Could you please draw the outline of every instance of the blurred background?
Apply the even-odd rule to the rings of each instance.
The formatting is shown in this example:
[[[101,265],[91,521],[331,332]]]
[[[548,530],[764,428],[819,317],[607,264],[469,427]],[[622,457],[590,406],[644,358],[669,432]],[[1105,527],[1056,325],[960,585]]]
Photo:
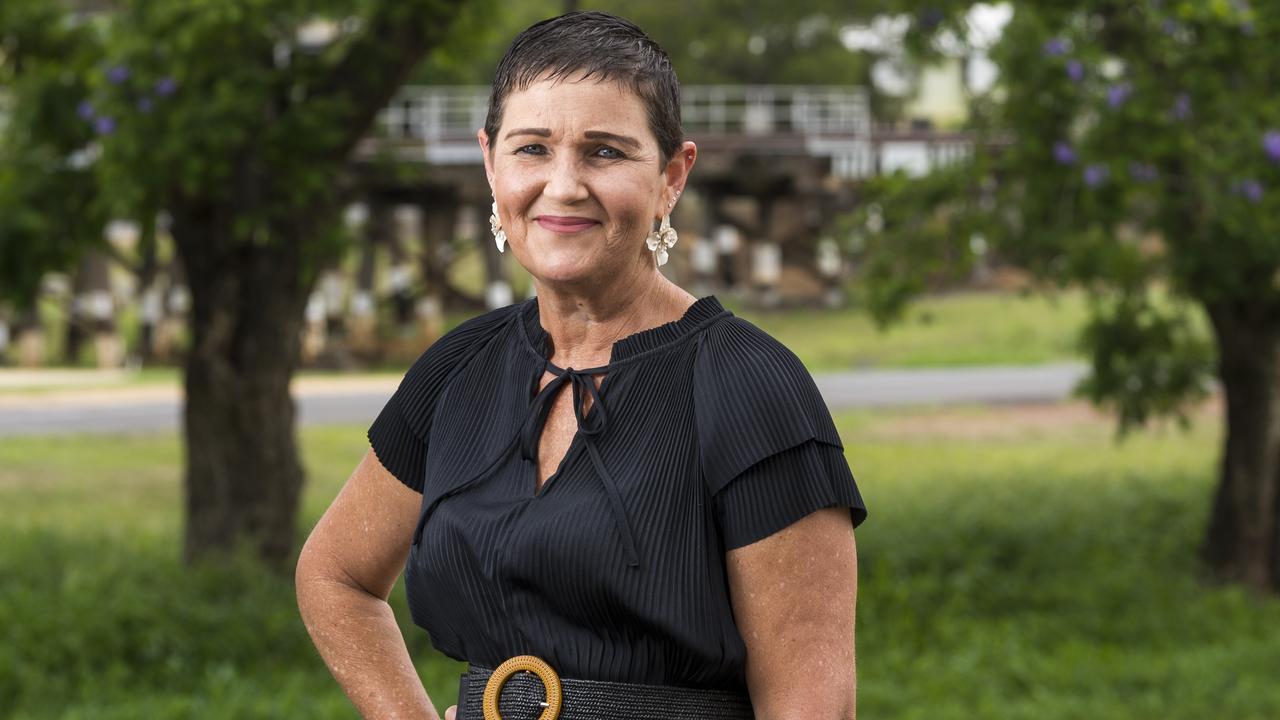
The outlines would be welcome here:
[[[5,0],[0,7],[0,716],[19,718],[348,718],[356,715],[314,650],[293,603],[292,567],[301,543],[367,447],[363,431],[421,350],[464,318],[529,297],[530,279],[489,237],[489,197],[476,144],[494,64],[521,28],[568,10],[602,9],[633,19],[668,51],[680,78],[686,132],[700,158],[672,222],[681,236],[664,273],[698,296],[712,294],[792,348],[818,380],[872,513],[860,531],[859,696],[863,716],[877,718],[1280,718],[1280,98],[1280,4],[1241,0],[750,2],[502,2],[487,0]],[[459,664],[437,655],[409,619],[398,587],[391,598],[428,692],[441,711],[456,700]]]

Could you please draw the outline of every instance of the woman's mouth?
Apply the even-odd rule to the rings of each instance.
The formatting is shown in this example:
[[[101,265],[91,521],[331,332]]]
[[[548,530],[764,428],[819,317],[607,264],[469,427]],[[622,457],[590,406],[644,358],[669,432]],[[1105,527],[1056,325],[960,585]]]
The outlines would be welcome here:
[[[559,216],[543,215],[535,218],[535,222],[545,229],[558,233],[566,234],[580,232],[600,224],[599,222],[590,218],[570,216]]]

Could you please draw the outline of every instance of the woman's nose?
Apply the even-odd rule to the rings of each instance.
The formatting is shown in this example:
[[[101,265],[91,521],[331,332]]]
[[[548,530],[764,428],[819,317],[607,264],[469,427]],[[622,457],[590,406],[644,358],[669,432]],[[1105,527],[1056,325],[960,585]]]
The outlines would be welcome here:
[[[543,193],[549,199],[566,204],[584,200],[589,196],[582,174],[582,168],[575,158],[561,156],[553,161],[549,169],[549,174]]]

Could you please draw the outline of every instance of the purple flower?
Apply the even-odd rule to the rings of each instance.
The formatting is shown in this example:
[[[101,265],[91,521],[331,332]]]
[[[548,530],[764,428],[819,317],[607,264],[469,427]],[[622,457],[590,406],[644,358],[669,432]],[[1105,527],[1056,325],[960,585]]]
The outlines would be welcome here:
[[[154,109],[154,101],[149,97],[143,96],[138,99],[136,103],[137,109],[144,114],[148,114]]]
[[[77,106],[77,114],[83,121],[92,121],[96,115],[94,107],[88,100],[83,100]]]
[[[1059,57],[1065,55],[1069,50],[1069,46],[1066,40],[1060,37],[1054,37],[1045,43],[1042,49],[1043,55],[1047,57]]]
[[[1059,164],[1066,165],[1071,165],[1075,163],[1077,158],[1077,154],[1070,144],[1064,141],[1055,142],[1053,149],[1053,154],[1055,159]]]
[[[1083,80],[1085,73],[1085,68],[1083,63],[1076,59],[1070,59],[1066,65],[1066,71],[1069,78],[1074,82],[1078,83]]]
[[[1263,148],[1270,159],[1275,162],[1280,163],[1280,130],[1274,129],[1270,129],[1264,134],[1263,141]]]
[[[97,134],[102,135],[109,135],[113,134],[116,128],[116,121],[111,116],[103,116],[96,119],[94,123],[94,129]]]
[[[1184,121],[1190,118],[1192,114],[1192,101],[1189,95],[1185,93],[1180,93],[1175,99],[1174,106],[1172,112],[1174,118],[1180,121]]]
[[[1085,184],[1091,188],[1095,188],[1106,182],[1110,175],[1109,167],[1101,164],[1090,164],[1084,169],[1083,174]]]
[[[1131,179],[1136,182],[1142,183],[1155,181],[1159,176],[1158,170],[1152,165],[1146,163],[1134,162],[1129,165],[1129,174]]]
[[[927,31],[933,30],[941,23],[945,16],[941,9],[934,7],[927,7],[921,11],[918,17],[918,21],[921,28]]]
[[[167,97],[173,94],[177,88],[177,82],[172,76],[166,76],[156,81],[154,88],[156,94],[162,97]]]
[[[118,85],[127,81],[130,76],[130,71],[125,65],[117,65],[110,68],[106,74],[107,80],[112,84]]]
[[[1107,104],[1113,109],[1118,109],[1127,101],[1132,92],[1132,87],[1128,82],[1111,85],[1108,89],[1107,94]]]
[[[1255,204],[1262,201],[1264,193],[1264,188],[1260,182],[1255,179],[1250,178],[1239,181],[1234,184],[1232,189],[1233,193],[1242,196],[1250,202]]]

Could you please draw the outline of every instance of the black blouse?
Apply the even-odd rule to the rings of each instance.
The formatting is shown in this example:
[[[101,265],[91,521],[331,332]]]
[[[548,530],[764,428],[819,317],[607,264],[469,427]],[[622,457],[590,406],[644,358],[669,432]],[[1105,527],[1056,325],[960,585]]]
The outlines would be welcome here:
[[[757,327],[725,310],[713,296],[696,301],[679,320],[633,334],[615,343],[607,366],[564,370],[548,362],[549,336],[540,324],[536,298],[473,318],[438,340],[414,364],[369,430],[369,441],[384,467],[424,497],[405,572],[406,592],[413,619],[446,656],[490,667],[520,653],[541,656],[564,677],[693,687],[744,688],[745,647],[733,619],[724,559],[726,551],[756,542],[822,507],[849,507],[853,527],[867,515],[827,409],[806,369],[792,353]],[[538,437],[553,397],[565,383],[572,385],[579,428],[561,464],[536,493]],[[581,392],[594,394],[591,410],[582,416]],[[538,392],[545,369],[559,376]],[[593,375],[604,375],[598,393]]]

